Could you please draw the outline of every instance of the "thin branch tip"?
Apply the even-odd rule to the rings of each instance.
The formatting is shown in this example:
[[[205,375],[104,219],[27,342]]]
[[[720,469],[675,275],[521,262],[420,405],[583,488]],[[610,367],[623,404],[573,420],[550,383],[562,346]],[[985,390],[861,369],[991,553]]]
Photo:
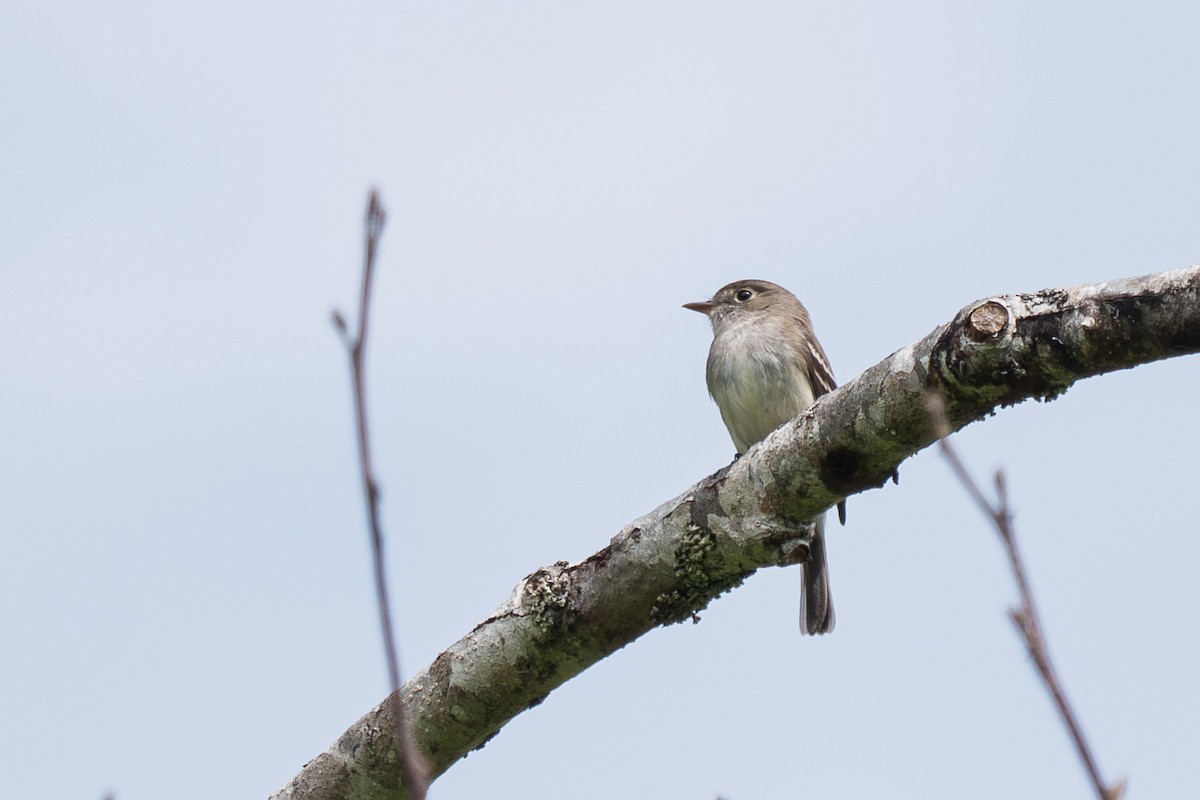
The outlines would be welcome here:
[[[337,308],[331,311],[331,321],[338,335],[346,349],[352,353],[354,348],[354,343],[351,338],[348,324],[343,314]]]

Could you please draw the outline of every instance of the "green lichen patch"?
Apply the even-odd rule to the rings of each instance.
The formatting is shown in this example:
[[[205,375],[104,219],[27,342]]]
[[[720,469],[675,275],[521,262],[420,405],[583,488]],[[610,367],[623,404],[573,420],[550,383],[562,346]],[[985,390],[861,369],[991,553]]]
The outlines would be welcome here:
[[[725,567],[725,560],[717,550],[716,534],[692,523],[688,527],[675,554],[675,570],[676,586],[673,590],[658,595],[650,612],[652,620],[661,625],[680,623],[689,620],[697,624],[700,619],[698,612],[704,609],[711,600],[740,585],[752,571],[730,573]]]

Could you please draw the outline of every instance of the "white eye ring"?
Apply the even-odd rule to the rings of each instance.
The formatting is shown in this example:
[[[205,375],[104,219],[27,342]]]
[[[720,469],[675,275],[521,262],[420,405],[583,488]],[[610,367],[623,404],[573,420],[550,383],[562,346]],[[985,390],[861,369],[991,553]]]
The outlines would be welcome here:
[[[754,294],[750,289],[742,289],[736,293],[735,297],[738,302],[745,302],[752,298]]]

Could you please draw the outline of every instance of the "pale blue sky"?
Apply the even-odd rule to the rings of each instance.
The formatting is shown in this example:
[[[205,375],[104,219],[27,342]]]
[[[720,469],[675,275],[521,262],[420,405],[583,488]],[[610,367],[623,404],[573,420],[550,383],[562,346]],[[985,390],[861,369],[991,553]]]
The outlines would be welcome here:
[[[365,191],[378,184],[389,211],[371,338],[371,397],[405,673],[415,672],[500,604],[520,578],[544,564],[587,557],[628,522],[727,463],[734,451],[703,384],[708,325],[680,306],[740,277],[764,277],[789,287],[807,304],[839,378],[846,381],[981,297],[1160,271],[1200,262],[1200,8],[1182,3],[313,3],[97,4],[8,1],[0,16],[0,642],[0,756],[9,797],[141,800],[267,796],[385,694],[355,462],[346,366],[328,311],[354,303]],[[839,628],[821,641],[797,635],[798,570],[767,570],[712,606],[699,624],[657,630],[565,685],[434,784],[434,798],[939,798],[1086,797],[1089,788],[1004,611],[1015,597],[1000,547],[932,452],[904,464],[901,484],[851,499],[849,526],[831,532],[830,561]],[[1189,788],[1200,715],[1195,463],[1200,362],[1191,357],[1084,382],[1057,401],[1008,409],[956,439],[979,472],[1004,466],[1054,654],[1107,774],[1130,776],[1132,797],[1178,797]]]

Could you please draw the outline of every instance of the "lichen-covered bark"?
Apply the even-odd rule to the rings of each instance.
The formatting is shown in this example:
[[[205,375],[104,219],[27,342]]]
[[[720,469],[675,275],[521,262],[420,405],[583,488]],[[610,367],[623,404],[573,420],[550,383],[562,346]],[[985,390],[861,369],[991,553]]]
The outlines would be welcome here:
[[[956,430],[998,409],[1030,398],[1053,399],[1082,378],[1170,357],[1200,352],[1200,266],[1186,269],[1101,284],[990,298],[966,306],[955,318],[830,394],[731,464],[623,529],[607,546],[578,564],[558,563],[530,574],[501,607],[406,684],[401,693],[418,742],[435,776],[496,734],[507,721],[592,664],[659,625],[686,620],[761,567],[792,563],[805,555],[807,521],[842,498],[885,483],[903,460],[937,440],[925,407],[925,397],[932,390],[945,396],[947,416]],[[390,704],[383,702],[357,722],[326,752],[310,763],[274,797],[314,799],[403,798]]]

